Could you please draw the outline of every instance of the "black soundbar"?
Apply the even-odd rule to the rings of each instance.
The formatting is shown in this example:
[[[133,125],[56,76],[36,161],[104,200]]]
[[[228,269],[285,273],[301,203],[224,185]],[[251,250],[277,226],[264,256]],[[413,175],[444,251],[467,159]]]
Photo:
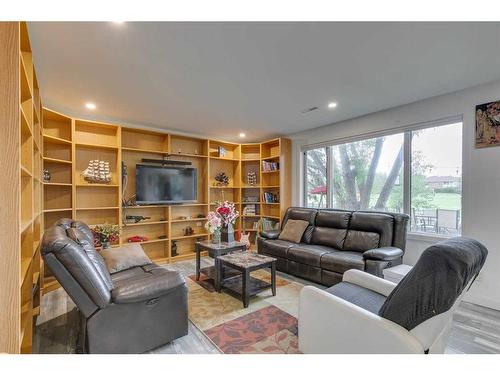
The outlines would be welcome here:
[[[193,162],[183,161],[170,160],[158,159],[150,159],[144,158],[143,157],[142,162],[147,163],[155,163],[165,165],[191,165],[192,163]]]

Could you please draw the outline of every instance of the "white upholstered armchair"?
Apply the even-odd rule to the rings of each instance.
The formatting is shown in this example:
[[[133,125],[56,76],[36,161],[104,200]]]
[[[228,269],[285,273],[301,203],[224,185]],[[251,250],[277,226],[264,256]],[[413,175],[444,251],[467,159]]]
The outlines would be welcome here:
[[[487,249],[477,241],[465,238],[454,238],[429,247],[423,254],[415,266],[398,285],[359,270],[350,270],[344,273],[343,281],[326,290],[322,290],[311,286],[304,287],[300,295],[298,328],[299,332],[299,349],[305,353],[443,353],[450,333],[453,313],[485,262],[487,254]]]

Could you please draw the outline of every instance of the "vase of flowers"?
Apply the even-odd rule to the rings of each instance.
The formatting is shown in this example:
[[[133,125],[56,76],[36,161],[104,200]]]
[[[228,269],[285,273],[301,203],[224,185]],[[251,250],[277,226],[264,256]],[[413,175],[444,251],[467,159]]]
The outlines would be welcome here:
[[[102,245],[103,249],[109,248],[112,243],[116,243],[119,239],[120,229],[118,225],[108,224],[104,224],[100,225],[96,225],[91,229],[94,233],[99,239]]]
[[[239,213],[235,208],[234,204],[227,201],[219,203],[215,211],[221,218],[222,223],[221,236],[222,241],[227,242],[235,242],[234,233],[234,225],[239,215]]]
[[[212,211],[208,213],[207,217],[207,221],[205,225],[205,227],[210,234],[212,234],[212,241],[215,245],[221,242],[221,235],[222,221],[220,216],[215,212]]]

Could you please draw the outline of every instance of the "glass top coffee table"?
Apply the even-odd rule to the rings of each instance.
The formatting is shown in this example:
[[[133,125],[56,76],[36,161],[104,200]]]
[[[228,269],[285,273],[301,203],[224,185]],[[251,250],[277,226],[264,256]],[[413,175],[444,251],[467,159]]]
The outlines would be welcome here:
[[[238,275],[230,277],[226,274],[221,277],[221,286],[231,294],[235,294],[242,299],[244,308],[248,307],[249,303],[250,297],[259,293],[264,290],[271,288],[274,297],[276,294],[276,260],[277,259],[248,251],[247,251],[245,252],[240,252],[223,255],[218,257],[219,262],[222,270],[226,267],[238,271]],[[271,283],[249,276],[251,272],[266,268],[271,268]]]
[[[196,261],[196,280],[199,281],[200,275],[202,273],[214,280],[214,287],[217,292],[220,292],[221,276],[223,269],[219,261],[220,256],[237,251],[246,251],[246,244],[237,241],[228,243],[229,242],[223,242],[215,244],[208,240],[206,241],[200,241],[195,243]],[[206,267],[202,269],[201,266],[201,253],[206,251],[211,258],[214,258],[214,266]]]

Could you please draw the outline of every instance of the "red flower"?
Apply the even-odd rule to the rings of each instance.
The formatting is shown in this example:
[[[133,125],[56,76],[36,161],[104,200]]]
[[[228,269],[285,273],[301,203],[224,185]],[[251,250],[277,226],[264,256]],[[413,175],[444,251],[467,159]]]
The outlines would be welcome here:
[[[228,207],[224,207],[222,206],[217,208],[217,213],[218,213],[223,216],[229,215],[230,213],[230,209]]]

